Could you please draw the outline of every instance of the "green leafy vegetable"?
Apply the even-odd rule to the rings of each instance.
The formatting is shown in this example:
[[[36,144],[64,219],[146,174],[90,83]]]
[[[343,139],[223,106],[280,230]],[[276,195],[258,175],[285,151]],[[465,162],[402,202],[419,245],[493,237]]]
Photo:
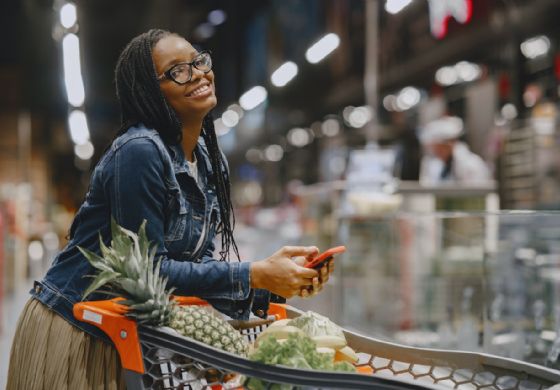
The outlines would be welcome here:
[[[304,331],[309,337],[324,336],[336,336],[345,339],[345,337],[342,329],[328,318],[312,311],[308,311],[302,315],[290,321],[288,325],[297,327]]]
[[[310,369],[328,371],[334,371],[355,372],[354,366],[346,362],[333,362],[332,356],[318,352],[316,345],[309,336],[291,335],[282,344],[273,337],[268,337],[261,341],[258,347],[250,357],[251,360],[267,364],[280,365],[302,369]],[[275,384],[268,388],[268,383],[256,378],[248,378],[247,387],[252,390],[270,389],[277,390],[291,389],[292,385]]]

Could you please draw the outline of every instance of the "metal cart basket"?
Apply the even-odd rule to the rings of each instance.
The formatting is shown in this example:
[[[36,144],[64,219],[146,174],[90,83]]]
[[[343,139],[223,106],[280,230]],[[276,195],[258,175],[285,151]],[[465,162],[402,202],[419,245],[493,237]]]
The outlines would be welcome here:
[[[508,389],[531,390],[548,389],[560,382],[560,371],[518,361],[485,354],[413,348],[386,342],[367,337],[344,330],[349,346],[358,351],[357,373],[346,373],[304,370],[257,363],[182,336],[170,329],[137,326],[136,322],[124,316],[126,309],[115,300],[83,302],[74,305],[74,314],[77,319],[95,325],[104,331],[114,343],[119,354],[128,390],[153,389],[217,390],[222,389],[439,389],[487,389],[504,390]],[[268,320],[258,320],[232,323],[252,342],[273,320],[298,317],[302,312],[287,305],[271,304]],[[206,305],[204,301],[194,298],[176,297],[180,304]]]

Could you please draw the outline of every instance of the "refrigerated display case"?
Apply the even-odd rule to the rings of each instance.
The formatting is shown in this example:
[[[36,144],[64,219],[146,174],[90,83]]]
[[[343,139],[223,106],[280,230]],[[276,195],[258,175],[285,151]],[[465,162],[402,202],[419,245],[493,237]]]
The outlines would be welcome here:
[[[413,346],[486,352],[559,369],[560,341],[560,212],[487,212],[483,211],[414,213],[397,211],[378,215],[340,214],[336,220],[336,230],[333,236],[333,244],[347,246],[347,251],[336,259],[336,274],[325,292],[313,300],[303,300],[296,305],[305,309],[318,308],[341,325],[380,338]]]

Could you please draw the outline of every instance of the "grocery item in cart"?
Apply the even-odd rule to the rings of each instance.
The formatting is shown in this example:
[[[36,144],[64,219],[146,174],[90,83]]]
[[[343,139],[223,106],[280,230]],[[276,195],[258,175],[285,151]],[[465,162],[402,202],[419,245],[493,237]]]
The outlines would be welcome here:
[[[167,280],[160,277],[160,263],[154,261],[156,249],[150,245],[145,231],[146,220],[142,223],[138,235],[117,225],[112,219],[112,239],[111,246],[107,247],[100,238],[101,256],[82,248],[78,248],[93,266],[100,271],[84,294],[84,298],[103,286],[109,285],[125,298],[119,303],[128,307],[125,315],[141,323],[158,327],[167,326],[186,336],[223,350],[243,356],[247,355],[249,344],[229,323],[200,306],[179,306],[171,298],[172,289],[166,290]]]

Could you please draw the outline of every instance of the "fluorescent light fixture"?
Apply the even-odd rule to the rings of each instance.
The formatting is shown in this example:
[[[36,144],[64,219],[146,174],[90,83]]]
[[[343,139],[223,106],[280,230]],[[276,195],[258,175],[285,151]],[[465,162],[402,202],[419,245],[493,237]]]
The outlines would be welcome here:
[[[521,45],[521,50],[524,56],[529,59],[533,59],[544,55],[548,53],[550,49],[551,45],[549,38],[543,35],[531,38],[525,41]]]
[[[449,86],[454,84],[458,82],[459,77],[456,70],[453,66],[445,66],[437,70],[435,77],[437,83],[443,86]]]
[[[398,110],[404,111],[409,109],[415,106],[420,102],[421,98],[421,93],[417,88],[413,87],[404,87],[399,93],[397,97],[396,103]]]
[[[282,87],[289,83],[298,73],[298,67],[293,61],[288,61],[282,65],[275,71],[273,73],[271,77],[271,81],[274,86],[278,87]]]
[[[457,73],[460,80],[464,82],[469,82],[473,81],[477,79],[481,76],[482,72],[480,66],[466,61],[462,61],[455,65],[455,69]]]
[[[63,39],[62,43],[63,53],[64,78],[68,101],[72,106],[77,107],[82,106],[85,100],[85,94],[83,81],[81,73],[79,38],[74,34],[67,34]]]
[[[217,136],[220,137],[227,134],[232,129],[229,127],[225,124],[224,123],[222,118],[217,118],[214,122],[215,131]]]
[[[77,20],[77,13],[76,6],[72,3],[66,3],[61,7],[60,12],[60,22],[63,27],[67,29],[71,28],[76,24]]]
[[[236,104],[232,104],[226,108],[228,109],[226,110],[231,110],[237,113],[239,119],[243,118],[244,114],[244,110],[242,109],[240,105]]]
[[[309,131],[303,128],[293,128],[288,132],[287,137],[289,143],[296,147],[303,147],[309,144],[312,140],[312,136]]]
[[[518,113],[517,109],[515,105],[511,103],[506,103],[501,109],[501,115],[507,120],[511,120],[515,119],[518,115]]]
[[[215,26],[217,26],[222,24],[226,21],[227,17],[227,15],[224,10],[219,9],[218,9],[211,11],[208,15],[208,22]]]
[[[284,152],[283,148],[280,145],[274,144],[267,146],[264,151],[264,157],[267,161],[276,162],[280,161],[283,158]]]
[[[321,126],[323,134],[328,137],[332,137],[338,135],[340,131],[340,125],[339,121],[333,118],[329,118],[324,121]]]
[[[409,5],[411,4],[412,0],[386,0],[385,5],[385,9],[388,13],[393,14],[397,14]]]
[[[340,39],[337,35],[333,33],[329,33],[322,38],[308,49],[305,54],[307,61],[313,64],[318,63],[338,47],[340,43]]]
[[[397,103],[396,105],[397,97],[394,95],[390,94],[390,95],[385,96],[383,100],[383,105],[387,111],[391,112],[396,111],[397,111]]]
[[[77,145],[81,145],[86,143],[89,141],[90,137],[86,116],[84,112],[80,110],[73,110],[69,115],[68,122],[72,141]]]
[[[436,72],[435,77],[437,83],[442,86],[449,86],[464,82],[471,82],[480,78],[482,74],[482,70],[481,66],[476,64],[465,61],[462,61],[452,66],[445,66],[441,68]]]
[[[214,34],[215,32],[215,28],[213,24],[209,23],[202,23],[196,27],[193,34],[198,38],[204,40],[211,38]]]
[[[238,113],[232,110],[227,110],[222,114],[221,118],[224,125],[230,128],[236,127],[240,119]]]
[[[242,108],[247,111],[251,110],[258,106],[262,103],[267,99],[267,92],[265,88],[261,86],[255,86],[243,94],[240,98],[239,102]]]
[[[77,157],[82,160],[86,161],[91,159],[94,153],[94,147],[91,142],[87,141],[86,143],[74,146],[74,152]]]
[[[368,106],[360,106],[362,107],[357,107],[353,109],[348,116],[348,122],[352,127],[357,128],[361,128],[372,119],[373,115],[372,109]]]

